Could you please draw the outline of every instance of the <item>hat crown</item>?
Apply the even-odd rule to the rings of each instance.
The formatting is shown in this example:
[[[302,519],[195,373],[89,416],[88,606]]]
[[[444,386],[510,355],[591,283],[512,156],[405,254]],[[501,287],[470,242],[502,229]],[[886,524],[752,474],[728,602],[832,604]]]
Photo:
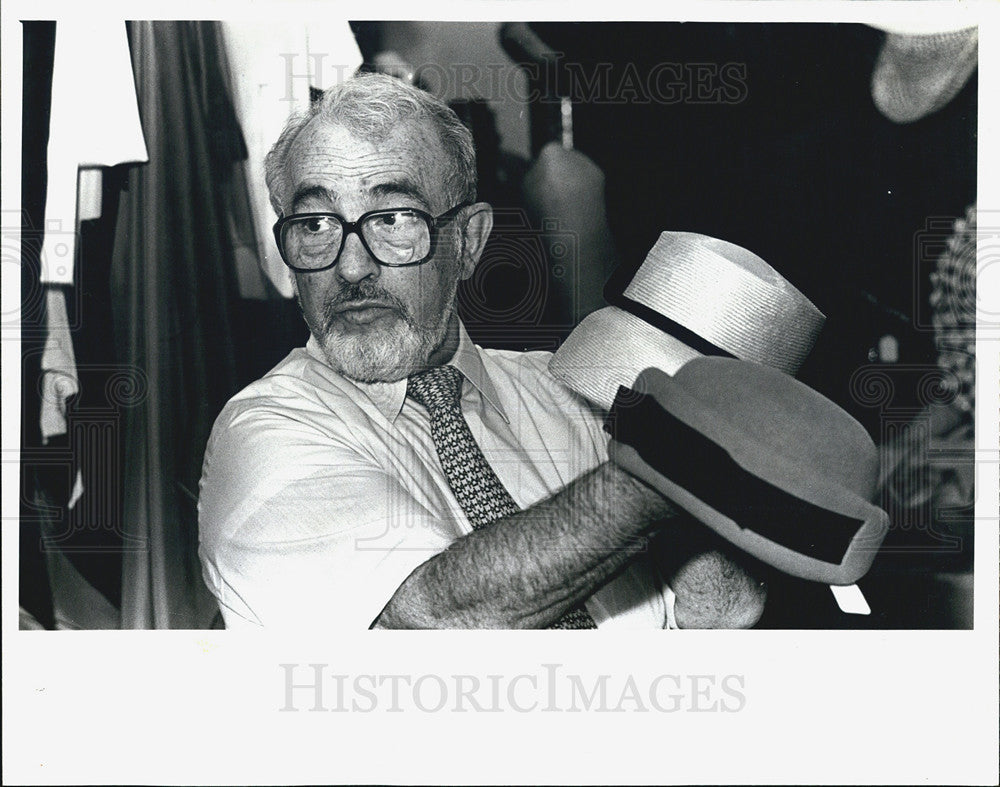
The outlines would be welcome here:
[[[825,485],[831,484],[846,488],[868,502],[875,495],[878,472],[878,452],[870,436],[861,424],[836,404],[791,376],[765,366],[733,359],[701,357],[688,362],[672,378],[670,408],[688,423],[728,450],[740,464],[766,476],[777,469],[795,468],[800,484],[810,476]],[[650,374],[663,374],[656,369],[644,371],[636,383],[637,390],[646,389]]]
[[[774,367],[794,375],[814,344],[825,318],[815,305],[756,254],[726,241],[688,232],[663,232],[624,291],[624,296],[665,316],[736,357]]]
[[[620,390],[606,427],[616,438],[610,453],[613,460],[740,548],[787,573],[807,579],[840,585],[855,583],[869,569],[890,525],[886,512],[871,502],[878,476],[878,451],[864,428],[836,404],[782,372],[751,362],[714,357],[692,359],[673,376],[649,367],[638,376],[633,387]]]
[[[620,386],[630,387],[641,370],[653,366],[673,375],[688,361],[703,354],[733,356],[777,368],[794,375],[813,345],[825,319],[816,307],[760,257],[732,243],[689,232],[663,232],[622,294],[612,305],[587,315],[550,359],[549,370],[570,388],[604,409],[610,409]]]

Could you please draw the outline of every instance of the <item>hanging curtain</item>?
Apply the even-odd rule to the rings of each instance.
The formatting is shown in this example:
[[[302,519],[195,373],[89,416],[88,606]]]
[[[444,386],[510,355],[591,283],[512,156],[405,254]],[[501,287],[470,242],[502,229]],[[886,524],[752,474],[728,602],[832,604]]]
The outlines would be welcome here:
[[[42,536],[45,529],[45,516],[51,517],[51,511],[36,504],[40,463],[31,463],[29,456],[40,453],[43,444],[40,428],[41,401],[33,381],[41,378],[41,360],[45,343],[46,305],[40,280],[40,257],[43,235],[47,172],[45,166],[48,138],[55,37],[55,22],[23,21],[23,98],[21,152],[22,257],[21,286],[21,355],[22,375],[20,441],[22,486],[19,501],[19,592],[20,628],[55,628],[55,614]]]
[[[238,387],[233,331],[238,303],[235,250],[250,218],[234,206],[246,205],[242,165],[247,152],[231,105],[223,42],[216,22],[136,22],[129,25],[130,44],[149,163],[132,169],[122,197],[115,237],[111,279],[117,358],[141,371],[141,383],[124,393],[129,405],[124,408],[124,536],[133,547],[123,555],[122,628],[205,628],[216,622],[217,606],[202,582],[197,552],[197,489],[205,444],[214,418]]]

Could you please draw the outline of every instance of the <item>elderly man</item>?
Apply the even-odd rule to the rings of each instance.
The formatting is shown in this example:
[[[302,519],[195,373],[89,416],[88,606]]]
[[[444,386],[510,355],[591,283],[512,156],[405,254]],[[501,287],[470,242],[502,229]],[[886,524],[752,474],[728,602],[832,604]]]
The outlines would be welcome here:
[[[312,338],[230,401],[217,419],[206,453],[199,506],[203,571],[229,626],[361,628],[523,628],[664,627],[672,618],[674,591],[679,626],[753,625],[764,601],[757,584],[718,555],[693,558],[665,584],[646,546],[658,526],[669,543],[671,507],[660,495],[607,460],[602,415],[547,374],[547,354],[484,350],[472,344],[456,312],[456,285],[472,274],[492,227],[491,206],[476,200],[474,151],[470,134],[451,111],[433,96],[389,77],[368,74],[328,91],[308,115],[292,118],[266,160],[268,187],[278,216],[274,232]]]

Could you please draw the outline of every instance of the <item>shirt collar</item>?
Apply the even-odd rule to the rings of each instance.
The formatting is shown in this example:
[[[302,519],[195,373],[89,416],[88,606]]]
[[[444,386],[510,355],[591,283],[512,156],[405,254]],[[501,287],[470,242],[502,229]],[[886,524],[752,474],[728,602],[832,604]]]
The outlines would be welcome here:
[[[473,343],[468,335],[463,323],[459,320],[459,344],[453,357],[448,363],[458,369],[467,381],[477,389],[485,401],[489,403],[509,425],[510,422],[501,402],[494,384],[486,369],[480,354],[480,349]],[[349,380],[338,375],[359,390],[387,420],[393,423],[401,411],[406,397],[407,380],[402,380],[390,383],[365,383]],[[315,358],[327,365],[324,352],[315,337],[310,336],[306,346],[307,351]]]
[[[495,386],[483,362],[480,349],[473,343],[467,333],[463,323],[459,320],[459,346],[449,364],[456,367],[509,425],[510,421],[504,409]]]

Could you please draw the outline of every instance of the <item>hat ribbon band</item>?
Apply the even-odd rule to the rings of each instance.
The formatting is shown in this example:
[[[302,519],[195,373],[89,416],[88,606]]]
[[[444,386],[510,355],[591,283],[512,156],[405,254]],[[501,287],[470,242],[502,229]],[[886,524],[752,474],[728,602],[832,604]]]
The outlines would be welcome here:
[[[631,446],[649,467],[737,524],[797,553],[836,565],[841,564],[851,542],[865,521],[832,511],[799,498],[750,473],[737,463],[723,447],[665,410],[653,396],[621,386],[603,428],[619,442]]]
[[[672,336],[679,341],[703,355],[736,358],[734,354],[714,344],[703,337],[667,316],[641,303],[629,298],[622,294],[609,298],[609,303],[631,314],[657,329]]]

